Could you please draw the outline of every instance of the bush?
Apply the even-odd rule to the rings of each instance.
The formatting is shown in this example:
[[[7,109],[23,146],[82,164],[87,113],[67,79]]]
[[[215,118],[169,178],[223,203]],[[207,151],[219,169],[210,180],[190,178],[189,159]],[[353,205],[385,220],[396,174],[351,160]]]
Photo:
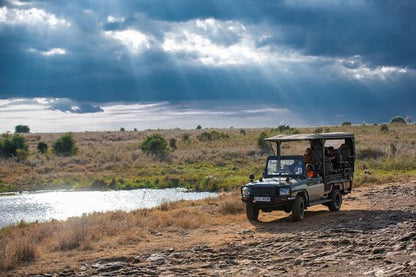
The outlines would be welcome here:
[[[157,156],[161,156],[165,154],[168,150],[167,147],[167,143],[165,139],[159,134],[153,134],[153,135],[146,137],[144,141],[141,145],[141,148],[144,153]]]
[[[201,125],[199,125],[195,128],[199,130],[202,129]]]
[[[222,139],[228,139],[229,137],[229,135],[225,134],[226,133],[215,131],[216,130],[209,132],[204,132],[196,137],[199,139],[197,140],[202,141],[212,141]]]
[[[24,149],[17,149],[16,152],[16,156],[18,161],[22,161],[26,159],[28,155],[28,151]]]
[[[23,151],[27,153],[28,147],[28,146],[25,141],[24,137],[18,134],[15,134],[11,139],[9,135],[3,135],[1,140],[0,141],[0,156],[4,158],[16,157],[17,155],[18,149],[19,151],[19,156],[22,157]]]
[[[267,134],[264,132],[262,132],[257,139],[257,146],[263,151],[267,151],[269,147],[268,143],[263,139],[267,138]]]
[[[124,132],[125,130],[124,126],[123,128],[122,126],[120,129],[120,132]]]
[[[16,126],[15,127],[15,133],[28,133],[30,132],[30,128],[26,125],[18,125]]]
[[[380,131],[384,133],[387,133],[389,130],[388,126],[386,125],[388,124],[383,124],[381,125],[380,126]]]
[[[177,148],[176,144],[177,140],[174,138],[170,138],[169,141],[169,146],[172,150],[176,150]]]
[[[396,116],[392,118],[390,122],[390,124],[406,124],[406,122],[404,118],[400,116]]]
[[[279,132],[290,131],[292,129],[289,125],[281,124],[283,125],[279,125],[277,128],[277,129]]]
[[[40,141],[37,146],[38,153],[39,151],[41,154],[45,154],[46,153],[48,149],[48,145],[44,142]]]
[[[244,129],[240,129],[240,134],[245,135],[246,135],[246,131]]]
[[[314,132],[315,133],[322,133],[323,132],[323,128],[319,127],[315,129]]]
[[[74,140],[72,135],[71,133],[67,133],[53,143],[53,152],[58,156],[62,156],[66,157],[71,156],[76,154],[78,150],[76,145],[76,141]]]
[[[343,126],[351,126],[352,124],[352,123],[347,121],[345,122],[344,122],[340,125]]]
[[[190,138],[190,134],[186,133],[185,132],[182,136],[182,142],[187,145],[189,145],[191,143]]]

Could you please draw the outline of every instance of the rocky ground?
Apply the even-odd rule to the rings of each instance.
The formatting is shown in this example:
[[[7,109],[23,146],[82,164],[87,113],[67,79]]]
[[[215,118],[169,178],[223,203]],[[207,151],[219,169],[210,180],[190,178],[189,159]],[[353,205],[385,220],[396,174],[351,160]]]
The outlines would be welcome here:
[[[133,256],[117,257],[82,262],[78,268],[64,270],[59,272],[44,273],[36,276],[239,276],[243,275],[256,276],[389,276],[416,276],[416,180],[403,183],[394,183],[355,189],[353,193],[344,197],[343,207],[340,212],[331,213],[323,206],[309,208],[302,222],[292,222],[289,216],[281,211],[260,215],[260,222],[242,222],[240,231],[230,231],[229,241],[220,245],[198,244],[186,249],[177,250],[173,248],[161,251],[142,251]]]

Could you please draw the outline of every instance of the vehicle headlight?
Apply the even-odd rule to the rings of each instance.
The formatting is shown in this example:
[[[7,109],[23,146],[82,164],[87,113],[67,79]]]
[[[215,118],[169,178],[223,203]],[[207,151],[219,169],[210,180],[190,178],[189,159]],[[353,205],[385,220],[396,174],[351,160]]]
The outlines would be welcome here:
[[[245,196],[251,195],[250,194],[250,187],[243,187],[242,190],[242,195]]]
[[[279,191],[279,195],[282,196],[290,196],[290,188],[280,188]]]

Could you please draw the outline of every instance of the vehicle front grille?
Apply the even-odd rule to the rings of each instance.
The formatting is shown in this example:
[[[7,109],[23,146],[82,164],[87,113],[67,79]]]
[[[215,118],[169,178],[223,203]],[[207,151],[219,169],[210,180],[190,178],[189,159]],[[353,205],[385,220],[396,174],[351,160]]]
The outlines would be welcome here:
[[[253,186],[251,189],[251,194],[255,196],[268,196],[275,195],[276,188],[272,187],[261,187]]]

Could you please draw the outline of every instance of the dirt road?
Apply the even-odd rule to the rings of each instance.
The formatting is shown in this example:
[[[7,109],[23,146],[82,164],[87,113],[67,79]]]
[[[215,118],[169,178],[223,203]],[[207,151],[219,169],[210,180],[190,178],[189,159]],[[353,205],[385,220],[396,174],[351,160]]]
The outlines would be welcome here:
[[[324,205],[308,209],[302,222],[292,222],[285,212],[261,213],[260,222],[250,223],[244,221],[238,226],[223,226],[219,235],[225,236],[224,242],[220,244],[203,243],[179,250],[172,248],[159,251],[140,251],[136,255],[119,257],[109,257],[105,259],[82,262],[78,268],[52,273],[46,273],[37,276],[225,276],[336,276],[416,276],[416,180],[407,182],[388,184],[355,189],[353,193],[345,196],[341,212],[330,213]]]

